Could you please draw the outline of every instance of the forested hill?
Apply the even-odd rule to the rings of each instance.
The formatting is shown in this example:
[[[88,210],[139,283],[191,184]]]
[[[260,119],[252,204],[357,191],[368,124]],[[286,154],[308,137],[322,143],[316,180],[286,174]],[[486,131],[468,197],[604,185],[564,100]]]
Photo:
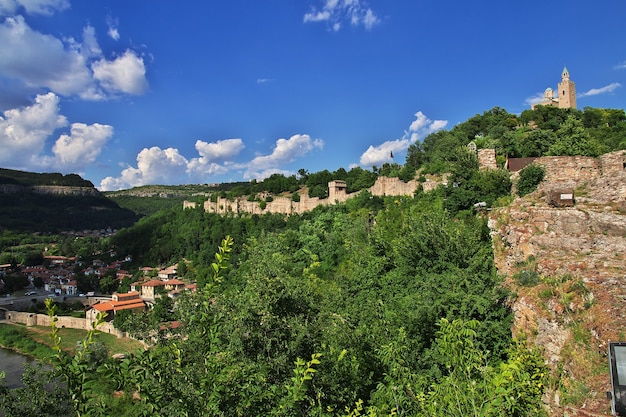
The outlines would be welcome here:
[[[137,219],[137,215],[130,210],[121,208],[118,204],[102,195],[91,182],[75,174],[63,175],[59,173],[33,173],[0,168],[0,226],[0,230],[8,230],[22,232],[58,233],[64,231],[90,230],[111,228],[116,229],[132,225]]]
[[[87,187],[92,188],[95,186],[89,181],[84,179],[76,174],[70,174],[64,175],[60,173],[36,173],[0,168],[0,184],[12,184],[24,186],[56,186],[79,187]]]

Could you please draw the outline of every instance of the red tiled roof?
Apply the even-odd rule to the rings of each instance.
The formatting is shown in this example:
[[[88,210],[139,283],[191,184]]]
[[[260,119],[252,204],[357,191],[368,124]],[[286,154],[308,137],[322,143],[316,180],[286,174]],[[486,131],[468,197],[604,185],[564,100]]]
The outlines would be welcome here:
[[[167,285],[184,285],[186,284],[182,281],[177,279],[171,279],[163,282]]]
[[[140,299],[130,299],[132,300],[120,301],[109,301],[98,303],[93,305],[93,308],[101,312],[108,311],[117,311],[131,309],[141,308],[145,308],[145,303]]]
[[[142,287],[146,286],[147,287],[154,287],[161,286],[165,285],[165,282],[160,280],[153,279],[142,284],[141,285]]]
[[[131,292],[123,293],[115,293],[113,294],[114,300],[114,302],[117,297],[117,301],[138,300],[140,299],[140,295],[139,292],[135,291],[129,291]]]

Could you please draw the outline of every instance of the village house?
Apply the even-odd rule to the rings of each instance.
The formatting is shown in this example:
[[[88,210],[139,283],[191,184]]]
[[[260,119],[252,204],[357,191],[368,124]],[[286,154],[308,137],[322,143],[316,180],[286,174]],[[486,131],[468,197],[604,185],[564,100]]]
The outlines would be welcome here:
[[[171,266],[163,269],[158,272],[158,278],[162,280],[167,280],[175,278],[177,273],[178,265],[179,264],[175,264]]]
[[[86,316],[87,319],[92,322],[96,321],[97,315],[99,313],[106,313],[107,315],[105,319],[107,321],[113,321],[116,312],[124,310],[130,310],[138,312],[144,311],[146,307],[146,303],[141,298],[138,292],[134,291],[135,292],[123,293],[119,294],[115,292],[112,296],[112,300],[100,302],[93,305],[91,309],[87,311]]]
[[[141,289],[141,297],[145,299],[154,300],[156,295],[158,294],[158,288],[165,288],[165,282],[158,279],[154,279],[149,281],[145,282],[140,285]]]

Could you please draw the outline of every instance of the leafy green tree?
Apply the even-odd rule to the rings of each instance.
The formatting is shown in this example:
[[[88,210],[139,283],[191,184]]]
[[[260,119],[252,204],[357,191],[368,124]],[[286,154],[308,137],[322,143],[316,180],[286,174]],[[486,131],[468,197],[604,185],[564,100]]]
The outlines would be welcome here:
[[[99,279],[99,291],[105,294],[111,294],[116,291],[117,291],[118,287],[118,283],[116,279],[114,271],[109,271],[104,276]]]
[[[362,168],[357,166],[352,168],[347,174],[345,179],[346,183],[347,192],[350,193],[369,188],[374,185],[377,178],[377,175],[373,172]]]
[[[9,389],[5,387],[0,374],[0,409],[5,417],[64,417],[71,416],[74,411],[71,404],[69,394],[63,387],[58,378],[55,370],[46,369],[40,363],[36,367],[26,363],[22,377],[23,387]]]
[[[569,116],[556,133],[557,139],[548,150],[548,154],[553,155],[574,155],[591,156],[596,157],[605,151],[606,147],[590,136],[579,119],[573,116]]]
[[[544,178],[545,174],[545,169],[537,164],[532,164],[523,168],[520,172],[519,178],[517,184],[517,193],[520,197],[528,194],[534,191]]]
[[[550,130],[536,129],[528,133],[528,135],[518,142],[517,146],[521,157],[539,157],[547,154],[550,148],[556,141],[557,137],[555,133]]]

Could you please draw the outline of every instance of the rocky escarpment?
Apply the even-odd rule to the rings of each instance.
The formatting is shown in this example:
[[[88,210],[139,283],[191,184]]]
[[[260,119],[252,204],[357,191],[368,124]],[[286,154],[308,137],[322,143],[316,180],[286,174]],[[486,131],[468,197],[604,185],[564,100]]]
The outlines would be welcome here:
[[[622,160],[613,165],[621,169],[610,169],[607,163],[603,172],[601,158],[594,174],[569,175],[568,170],[577,170],[576,162],[566,170],[551,165],[545,180],[535,192],[523,198],[518,198],[509,206],[492,210],[489,222],[493,239],[496,266],[500,274],[506,276],[506,285],[512,291],[511,304],[515,317],[513,332],[543,350],[546,361],[552,370],[551,384],[545,399],[552,415],[586,416],[591,415],[610,415],[610,404],[605,394],[610,388],[607,358],[607,346],[609,341],[626,341],[626,181]],[[548,195],[551,189],[572,189],[576,203],[570,207],[553,207],[548,202]],[[584,165],[590,165],[586,158]]]
[[[15,184],[0,184],[0,194],[31,193],[49,195],[64,195],[87,196],[98,196],[102,194],[99,191],[93,187],[57,186],[51,185],[42,185],[26,186]]]

